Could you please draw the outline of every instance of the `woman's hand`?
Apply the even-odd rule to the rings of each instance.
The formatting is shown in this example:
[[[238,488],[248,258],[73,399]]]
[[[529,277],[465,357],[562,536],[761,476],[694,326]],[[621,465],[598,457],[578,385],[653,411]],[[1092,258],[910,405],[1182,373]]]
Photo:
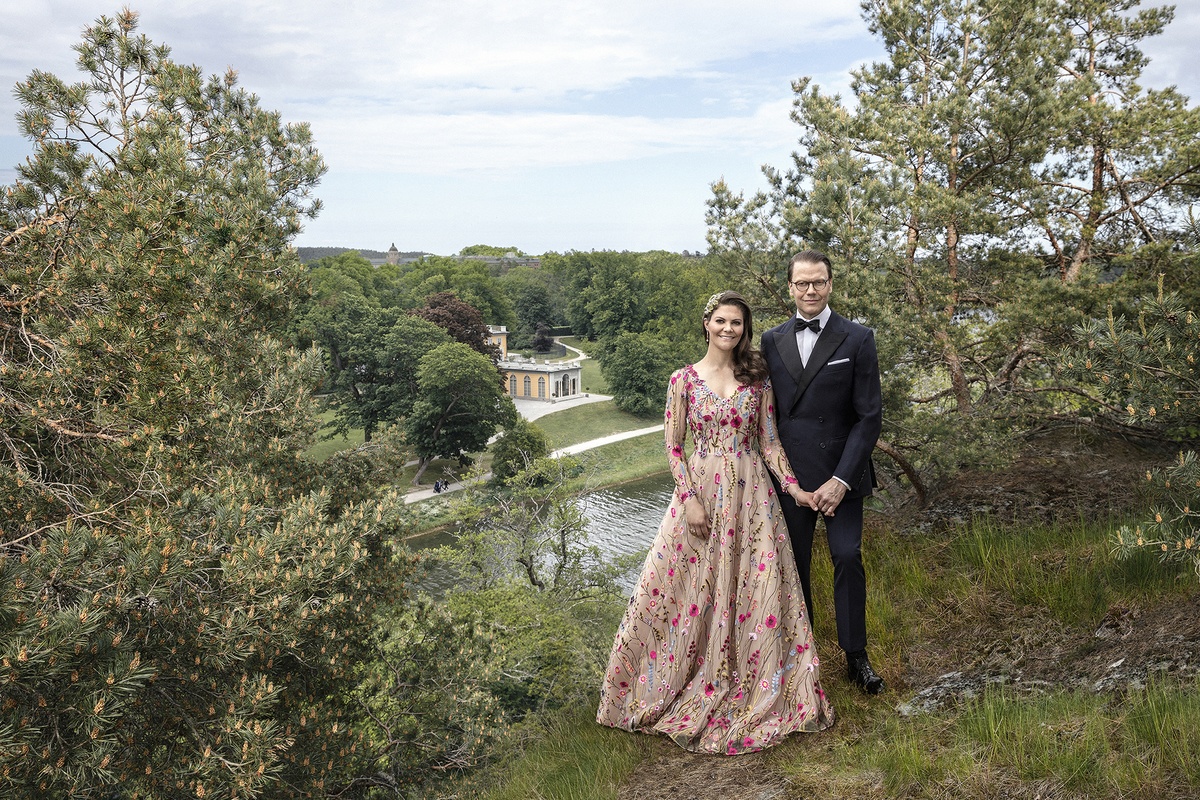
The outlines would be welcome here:
[[[789,484],[787,488],[788,493],[798,506],[810,507],[814,510],[819,510],[815,503],[813,493],[807,492],[801,489],[798,484]]]
[[[702,538],[707,538],[709,531],[707,516],[702,503],[694,496],[684,501],[684,514],[688,530],[693,535]]]

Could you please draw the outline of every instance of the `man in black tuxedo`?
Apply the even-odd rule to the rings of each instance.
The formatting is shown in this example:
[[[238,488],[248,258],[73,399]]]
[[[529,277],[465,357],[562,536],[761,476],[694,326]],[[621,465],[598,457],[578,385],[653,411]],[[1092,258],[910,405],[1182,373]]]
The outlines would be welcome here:
[[[861,556],[863,501],[875,487],[871,454],[881,430],[882,406],[879,370],[873,330],[835,314],[827,305],[832,289],[832,262],[821,252],[810,250],[794,255],[789,266],[788,285],[798,313],[787,322],[763,333],[760,349],[768,364],[775,396],[778,435],[802,489],[813,493],[812,507],[799,506],[787,493],[779,492],[811,620],[812,612],[810,573],[813,539],[818,513],[823,517],[834,569],[834,596],[839,644],[846,652],[849,678],[870,695],[884,691],[884,682],[872,668],[867,655],[865,573]]]

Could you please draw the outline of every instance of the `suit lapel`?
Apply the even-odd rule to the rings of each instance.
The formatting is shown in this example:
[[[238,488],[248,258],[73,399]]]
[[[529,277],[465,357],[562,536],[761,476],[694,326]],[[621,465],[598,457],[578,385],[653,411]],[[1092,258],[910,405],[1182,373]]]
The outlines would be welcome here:
[[[804,367],[800,354],[795,328],[795,316],[791,320],[776,330],[776,347],[781,359],[795,383],[800,384]]]
[[[836,314],[831,314],[827,328],[818,337],[807,363],[797,379],[796,393],[793,398],[792,407],[797,403],[815,376],[847,337],[847,333],[839,318]],[[793,349],[797,349],[797,361],[799,361],[798,347],[795,343],[795,337],[793,333]]]

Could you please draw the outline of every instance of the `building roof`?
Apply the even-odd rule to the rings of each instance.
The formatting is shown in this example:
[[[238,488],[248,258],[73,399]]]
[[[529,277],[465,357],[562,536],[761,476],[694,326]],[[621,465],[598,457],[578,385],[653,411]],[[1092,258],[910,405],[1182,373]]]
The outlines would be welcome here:
[[[543,361],[539,363],[536,359],[529,359],[518,355],[514,355],[509,358],[500,361],[498,365],[501,370],[533,372],[556,373],[578,370],[582,367],[578,360],[563,362],[549,362]]]

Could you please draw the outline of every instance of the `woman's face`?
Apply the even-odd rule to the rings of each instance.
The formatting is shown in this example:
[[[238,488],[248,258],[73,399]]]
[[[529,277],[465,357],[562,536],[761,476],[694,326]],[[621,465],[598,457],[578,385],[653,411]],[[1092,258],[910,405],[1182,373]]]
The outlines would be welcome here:
[[[742,310],[738,305],[730,304],[728,305],[719,305],[713,312],[705,324],[705,328],[709,335],[709,344],[725,351],[732,351],[740,341],[744,333],[744,322]]]

